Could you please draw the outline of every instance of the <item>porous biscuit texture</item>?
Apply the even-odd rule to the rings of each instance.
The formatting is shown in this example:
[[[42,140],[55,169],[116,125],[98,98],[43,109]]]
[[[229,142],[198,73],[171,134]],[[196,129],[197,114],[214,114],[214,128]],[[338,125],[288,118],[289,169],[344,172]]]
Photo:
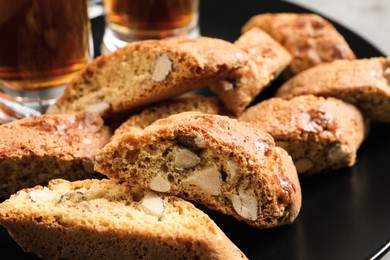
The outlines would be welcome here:
[[[133,189],[114,180],[103,179],[99,180],[93,179],[70,182],[60,179],[54,179],[46,187],[40,186],[22,190],[13,195],[7,200],[0,204],[0,224],[4,226],[17,243],[27,252],[31,252],[44,259],[247,259],[243,253],[234,245],[216,224],[202,211],[194,207],[191,203],[175,197],[159,196],[154,193]]]
[[[319,97],[309,95],[305,96],[300,96],[287,100],[275,97],[261,102],[247,109],[239,118],[239,120],[250,123],[255,127],[265,131],[271,134],[275,140],[277,146],[283,147],[291,156],[293,160],[297,170],[300,175],[308,175],[326,172],[345,167],[350,167],[355,164],[357,152],[365,137],[368,131],[368,125],[359,109],[354,106],[339,99]]]
[[[353,104],[361,110],[366,118],[372,121],[386,123],[390,123],[390,58],[386,57],[372,57],[349,61],[347,60],[341,60],[320,64],[297,75],[290,79],[281,86],[276,93],[276,96],[287,99],[297,96],[310,94],[318,96],[333,97],[343,100],[346,102]]]
[[[141,107],[148,104],[180,95],[205,86],[226,77],[245,64],[249,58],[245,52],[230,42],[221,39],[206,37],[200,37],[192,39],[178,36],[159,40],[148,40],[132,43],[113,52],[100,56],[94,60],[78,75],[67,85],[63,95],[53,105],[49,107],[46,113],[66,113],[88,109],[100,109],[105,118]]]
[[[32,187],[39,184],[45,184],[53,178],[61,178],[71,180],[75,180],[100,176],[93,169],[93,164],[96,152],[104,146],[109,140],[112,134],[110,130],[105,126],[102,118],[97,113],[89,112],[76,112],[78,113],[63,115],[45,115],[27,118],[1,125],[0,130],[0,170],[1,183],[0,184],[0,198],[6,198],[15,192],[23,188]]]
[[[234,44],[246,51],[250,59],[246,65],[239,69],[232,75],[228,78],[211,85],[211,90],[216,93],[230,111],[236,115],[240,115],[253,100],[256,96],[260,94],[264,88],[268,86],[291,62],[291,56],[287,50],[283,47],[269,35],[259,28],[255,27],[242,34]]]
[[[198,202],[212,209],[234,217],[251,225],[260,228],[268,228],[292,223],[299,213],[301,205],[301,192],[296,170],[290,157],[284,149],[275,146],[272,136],[265,132],[255,130],[246,124],[229,117],[198,112],[183,112],[157,121],[144,129],[142,133],[123,135],[107,144],[99,153],[96,158],[95,170],[111,178],[125,181],[156,192],[179,196],[183,198]]]
[[[296,74],[313,66],[321,63],[341,59],[351,60],[356,58],[354,53],[342,35],[337,30],[333,24],[323,17],[317,14],[311,13],[265,13],[252,16],[245,24],[242,28],[243,33],[254,27],[259,27],[271,35],[277,41],[283,45],[291,54],[293,58],[288,70],[292,74]]]

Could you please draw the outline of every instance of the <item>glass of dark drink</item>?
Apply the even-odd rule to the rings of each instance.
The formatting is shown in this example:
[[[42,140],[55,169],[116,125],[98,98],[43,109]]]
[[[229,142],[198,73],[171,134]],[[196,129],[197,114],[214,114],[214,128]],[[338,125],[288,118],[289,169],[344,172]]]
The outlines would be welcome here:
[[[114,51],[116,49],[122,47],[130,42],[149,39],[159,39],[176,35],[182,35],[190,38],[200,36],[198,18],[199,0],[104,0],[105,11],[106,15],[106,27],[103,39],[102,52]]]
[[[0,92],[7,94],[16,101],[38,109],[43,110],[63,93],[63,89],[68,81],[88,63],[92,57],[91,44],[90,22],[88,16],[88,0],[19,0],[15,1],[5,0],[0,0]]]

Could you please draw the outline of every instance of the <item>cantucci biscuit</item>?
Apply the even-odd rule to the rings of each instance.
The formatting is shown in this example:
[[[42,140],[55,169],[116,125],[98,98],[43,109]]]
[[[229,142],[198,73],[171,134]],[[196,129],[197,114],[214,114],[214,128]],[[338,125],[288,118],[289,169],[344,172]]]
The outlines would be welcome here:
[[[104,124],[103,120],[97,113],[87,112],[77,112],[77,113],[65,115],[45,115],[21,119],[17,121],[11,122],[0,126],[0,197],[4,198],[21,189],[31,187],[40,184],[45,184],[50,180],[54,178],[61,178],[71,180],[75,180],[89,178],[98,176],[93,169],[93,163],[96,152],[104,146],[109,140],[111,136],[111,131]]]
[[[31,252],[43,259],[219,259],[247,259],[243,253],[204,212],[194,207],[191,203],[175,197],[159,196],[151,192],[137,191],[114,180],[99,180],[93,179],[71,182],[60,179],[51,180],[47,187],[37,186],[33,188],[21,190],[0,204],[0,224],[7,229],[12,238],[27,252]]]
[[[188,111],[197,111],[210,114],[215,114],[228,115],[229,113],[221,101],[217,98],[212,96],[208,97],[199,95],[192,95],[190,96],[184,96],[177,98],[163,101],[145,108],[139,113],[132,115],[116,129],[113,138],[115,138],[125,133],[142,131],[146,127],[159,119],[168,117],[168,116]]]
[[[282,72],[291,62],[291,56],[288,51],[277,42],[270,36],[259,28],[252,28],[243,34],[234,44],[238,46],[248,53],[250,59],[246,66],[242,67],[232,76],[215,84],[211,85],[211,90],[216,93],[230,111],[236,115],[241,114],[245,109],[261,91]]]
[[[289,68],[291,74],[296,74],[317,64],[340,59],[345,59],[350,60],[355,59],[355,55],[344,38],[328,20],[316,14],[310,13],[267,13],[256,15],[250,18],[241,30],[245,32],[254,27],[259,27],[271,35],[276,40],[284,46],[291,54],[293,58]]]
[[[340,168],[353,166],[356,161],[356,156],[358,149],[363,141],[367,131],[363,116],[359,110],[354,106],[339,99],[319,97],[309,95],[307,96],[300,96],[287,100],[279,98],[271,98],[248,108],[239,118],[239,120],[250,123],[254,126],[271,134],[275,140],[277,146],[283,147],[291,156],[299,174],[303,174],[308,175],[323,172],[328,172]]]
[[[291,158],[284,149],[275,146],[272,136],[265,132],[255,130],[246,124],[229,117],[198,112],[183,112],[157,121],[144,129],[142,133],[123,135],[119,138],[112,141],[103,148],[96,157],[95,170],[106,175],[110,178],[122,180],[156,192],[179,196],[183,198],[198,202],[212,209],[234,217],[251,225],[260,228],[269,228],[289,224],[293,222],[299,213],[301,205],[301,194],[300,185],[295,167]]]
[[[287,99],[300,95],[312,94],[313,95],[337,98],[353,104],[363,111],[364,116],[373,121],[388,123],[390,122],[390,58],[386,57],[373,57],[371,58],[359,59],[351,61],[345,60],[340,60],[318,65],[299,74],[285,82],[277,91],[276,96]]]
[[[49,114],[58,113],[66,113],[89,109],[101,110],[105,118],[132,110],[154,102],[177,96],[198,89],[218,80],[225,78],[237,69],[245,65],[249,58],[245,52],[233,44],[221,39],[206,37],[200,37],[192,39],[178,36],[157,40],[147,40],[132,43],[115,51],[101,56],[92,61],[85,69],[68,83],[63,95],[45,112]]]

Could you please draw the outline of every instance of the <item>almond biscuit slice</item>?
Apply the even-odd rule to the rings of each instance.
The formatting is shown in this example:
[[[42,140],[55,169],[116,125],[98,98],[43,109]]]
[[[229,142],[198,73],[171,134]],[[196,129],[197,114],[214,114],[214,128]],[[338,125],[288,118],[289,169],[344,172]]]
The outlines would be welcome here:
[[[111,178],[123,180],[146,189],[150,189],[156,192],[174,195],[201,203],[211,209],[230,215],[255,227],[262,228],[267,228],[285,225],[292,223],[299,213],[301,205],[301,192],[296,170],[290,156],[281,148],[275,147],[272,136],[262,131],[256,131],[245,123],[241,123],[231,117],[195,112],[183,112],[157,121],[144,129],[142,133],[123,135],[107,144],[98,154],[95,169]]]
[[[331,97],[337,98],[349,103],[353,104],[361,110],[366,118],[372,121],[390,123],[390,58],[386,57],[373,57],[369,58],[359,59],[350,61],[346,60],[340,60],[318,65],[299,74],[285,82],[277,91],[276,96],[287,99],[289,99],[295,96],[310,94],[318,96]]]
[[[100,56],[94,60],[66,86],[63,96],[58,99],[56,103],[49,107],[46,113],[66,113],[99,107],[102,112],[104,118],[130,111],[148,104],[177,96],[200,88],[226,77],[245,64],[248,60],[247,54],[238,47],[229,42],[221,39],[206,37],[190,39],[178,36],[159,40],[147,40],[132,43],[113,52]]]
[[[250,59],[246,66],[241,68],[228,78],[211,85],[211,90],[216,93],[230,111],[236,115],[240,115],[259,93],[273,81],[291,62],[291,56],[288,51],[277,42],[269,35],[259,28],[252,28],[243,34],[234,44],[238,46],[248,53]]]
[[[0,171],[0,197],[5,198],[17,191],[23,188],[32,187],[39,184],[45,184],[53,178],[61,178],[71,180],[76,180],[100,176],[93,169],[93,165],[96,152],[104,146],[109,140],[112,134],[109,128],[105,126],[103,120],[99,114],[91,112],[77,112],[73,114],[59,115],[44,115],[26,118],[11,122],[0,126]]]
[[[40,186],[19,191],[9,199],[0,204],[0,224],[7,229],[12,238],[27,252],[31,252],[43,259],[193,259],[248,259],[235,244],[234,245],[210,217],[202,211],[194,207],[191,203],[176,197],[160,196],[154,193],[137,190],[113,180],[99,180],[93,179],[70,182],[60,179],[54,179],[46,187]]]
[[[289,51],[292,56],[292,61],[288,71],[292,74],[296,74],[317,64],[340,59],[352,60],[356,58],[354,53],[342,35],[337,30],[334,25],[323,17],[319,15],[311,13],[267,13],[256,15],[250,18],[241,30],[245,32],[254,27],[259,27],[271,35],[277,41]]]
[[[327,172],[345,167],[350,167],[354,165],[356,161],[356,156],[358,149],[362,143],[367,132],[366,123],[361,112],[354,106],[339,99],[319,97],[309,95],[305,96],[298,96],[289,100],[285,100],[280,98],[271,98],[261,102],[247,109],[238,119],[248,123],[271,134],[275,140],[277,146],[283,147],[291,156],[300,175],[307,175]]]

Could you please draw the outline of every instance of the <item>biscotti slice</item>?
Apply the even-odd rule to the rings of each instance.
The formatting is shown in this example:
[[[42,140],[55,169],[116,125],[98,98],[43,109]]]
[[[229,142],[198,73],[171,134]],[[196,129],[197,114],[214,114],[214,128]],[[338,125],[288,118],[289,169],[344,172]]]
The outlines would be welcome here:
[[[23,188],[32,187],[39,184],[45,184],[50,180],[54,178],[62,178],[70,180],[84,179],[98,176],[93,169],[93,163],[96,152],[104,146],[109,140],[111,136],[111,131],[104,124],[103,120],[97,113],[87,112],[77,112],[77,113],[65,115],[45,115],[21,119],[17,121],[11,122],[0,126],[0,176],[1,180],[0,187],[0,198],[5,198],[17,191]]]
[[[312,94],[319,96],[334,97],[353,104],[362,110],[364,116],[373,121],[388,123],[390,122],[390,58],[386,57],[373,57],[350,61],[346,60],[340,60],[318,65],[299,74],[284,83],[277,91],[276,96],[288,99],[300,95]]]
[[[311,13],[266,13],[256,15],[250,18],[243,27],[241,31],[245,32],[254,27],[259,27],[271,35],[276,40],[280,43],[290,52],[293,57],[289,70],[291,74],[296,74],[319,63],[327,62],[340,59],[345,59],[350,60],[355,59],[355,55],[344,38],[330,22],[323,17],[319,15]]]
[[[275,140],[277,146],[283,147],[291,156],[299,174],[309,175],[323,172],[327,172],[345,167],[349,167],[355,165],[357,151],[363,141],[366,134],[366,128],[363,116],[359,110],[354,106],[339,99],[319,97],[309,95],[305,96],[299,96],[289,100],[284,100],[280,98],[271,98],[248,108],[239,118],[239,120],[250,123],[254,126],[271,134]]]
[[[237,219],[259,228],[268,228],[292,223],[297,216],[301,206],[301,192],[296,170],[290,156],[281,148],[276,148],[272,136],[262,131],[256,131],[245,123],[241,123],[231,117],[195,112],[183,112],[157,121],[144,129],[142,133],[123,135],[107,144],[98,154],[96,158],[95,170],[104,174],[110,178],[123,180],[146,189],[177,196],[201,203],[211,209],[233,216]]]
[[[132,115],[116,129],[112,138],[116,138],[124,133],[128,133],[132,131],[137,132],[142,131],[146,127],[159,119],[168,117],[168,116],[188,111],[197,111],[210,114],[214,114],[229,115],[229,113],[224,105],[217,97],[209,96],[209,97],[198,95],[193,95],[189,96],[183,96],[176,98],[163,101],[143,109],[140,113]]]
[[[236,71],[236,73],[228,78],[211,85],[211,90],[216,93],[230,111],[236,115],[240,115],[256,96],[289,65],[291,61],[291,55],[277,42],[270,36],[259,28],[252,28],[243,34],[234,44],[238,46],[248,53],[250,59],[247,65]]]
[[[238,249],[208,215],[196,208],[192,204],[177,197],[159,196],[154,193],[137,191],[133,190],[126,185],[121,184],[114,180],[99,180],[93,179],[71,182],[60,179],[56,179],[49,182],[47,187],[37,186],[33,188],[21,190],[0,204],[0,224],[6,228],[13,239],[27,252],[31,252],[44,259],[224,259],[247,259],[243,253]]]
[[[245,52],[233,44],[221,39],[206,37],[190,39],[178,36],[159,40],[147,40],[132,43],[113,52],[100,56],[93,61],[67,85],[63,95],[55,104],[49,107],[46,113],[66,113],[88,109],[95,108],[104,110],[103,116],[107,118],[112,115],[135,109],[151,103],[180,95],[200,88],[226,77],[246,63],[249,58]]]

